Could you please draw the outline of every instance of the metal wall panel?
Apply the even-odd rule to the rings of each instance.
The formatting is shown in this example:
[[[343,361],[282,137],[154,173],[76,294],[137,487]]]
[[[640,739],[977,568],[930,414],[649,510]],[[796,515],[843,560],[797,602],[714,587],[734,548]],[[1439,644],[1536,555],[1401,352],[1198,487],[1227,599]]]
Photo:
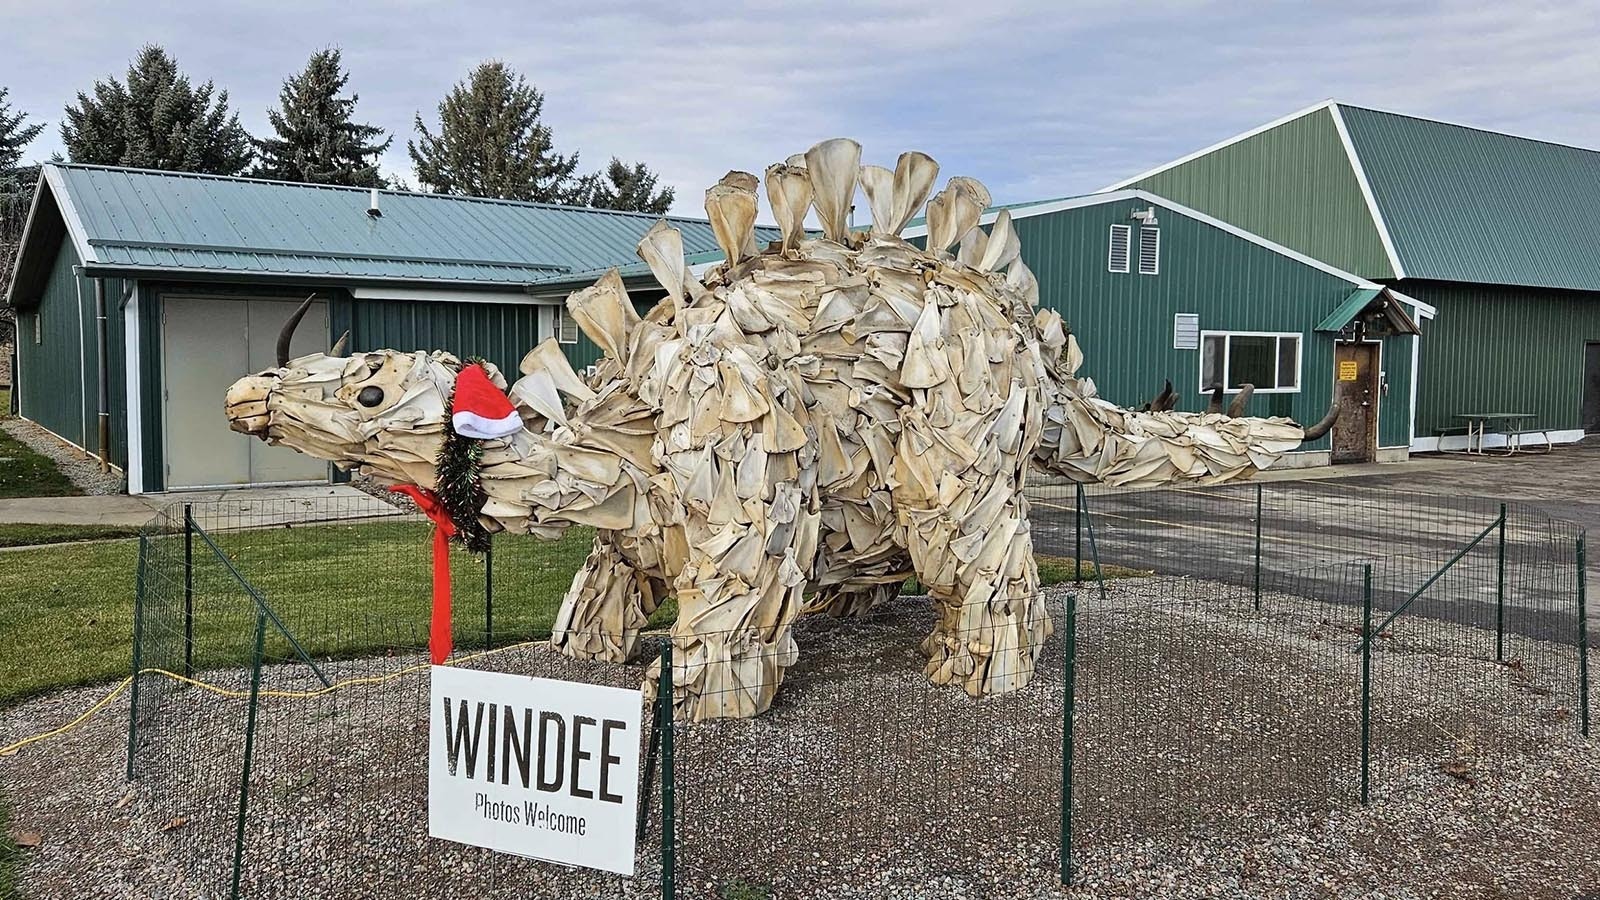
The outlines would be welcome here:
[[[1394,275],[1330,113],[1325,107],[1130,185],[1165,196],[1347,271],[1369,278],[1388,278]]]
[[[1173,350],[1174,315],[1178,313],[1197,313],[1203,331],[1297,332],[1302,335],[1301,389],[1298,393],[1258,395],[1249,404],[1252,415],[1286,415],[1307,423],[1321,418],[1332,400],[1333,371],[1332,336],[1314,332],[1314,326],[1355,289],[1351,283],[1207,224],[1157,207],[1162,253],[1159,275],[1107,272],[1109,225],[1131,223],[1130,214],[1144,203],[1120,201],[1015,220],[1025,259],[1040,280],[1041,302],[1060,311],[1081,345],[1086,359],[1081,373],[1093,378],[1102,396],[1123,406],[1136,406],[1150,399],[1169,377],[1180,392],[1179,410],[1203,410],[1208,398],[1199,391],[1199,350]],[[1380,444],[1404,447],[1409,423],[1409,341],[1400,337],[1385,342],[1384,363],[1392,388],[1380,405]],[[1307,449],[1326,448],[1325,439]]]
[[[89,353],[94,351],[92,292],[80,304],[79,287],[92,291],[92,282],[75,277],[73,267],[78,261],[76,254],[64,241],[60,246],[36,305],[20,308],[17,325],[21,414],[69,441],[84,447],[94,442],[86,430],[83,359],[86,342]]]
[[[98,452],[98,389],[99,367],[93,279],[73,273],[79,257],[69,243],[61,241],[48,277],[37,298],[18,298],[17,341],[21,388],[19,395],[23,415],[89,452]],[[110,455],[112,464],[122,468],[126,463],[126,439],[124,351],[122,320],[118,312],[124,288],[122,279],[105,279],[109,367]],[[36,319],[42,326],[39,345],[34,343]]]
[[[1401,291],[1440,308],[1438,318],[1423,323],[1417,430],[1418,437],[1436,436],[1439,429],[1461,424],[1454,415],[1471,412],[1527,412],[1536,415],[1538,428],[1569,430],[1582,428],[1581,411],[1585,342],[1600,341],[1600,297],[1592,293],[1406,280],[1397,285]]]

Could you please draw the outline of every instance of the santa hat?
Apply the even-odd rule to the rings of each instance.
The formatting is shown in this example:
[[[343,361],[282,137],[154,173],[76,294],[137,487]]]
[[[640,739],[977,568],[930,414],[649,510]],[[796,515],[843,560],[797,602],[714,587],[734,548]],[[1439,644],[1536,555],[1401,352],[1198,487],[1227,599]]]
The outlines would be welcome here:
[[[463,436],[478,439],[492,439],[506,437],[522,429],[523,424],[520,416],[504,392],[494,385],[483,365],[471,364],[462,369],[456,380],[452,405],[452,422],[455,432]]]

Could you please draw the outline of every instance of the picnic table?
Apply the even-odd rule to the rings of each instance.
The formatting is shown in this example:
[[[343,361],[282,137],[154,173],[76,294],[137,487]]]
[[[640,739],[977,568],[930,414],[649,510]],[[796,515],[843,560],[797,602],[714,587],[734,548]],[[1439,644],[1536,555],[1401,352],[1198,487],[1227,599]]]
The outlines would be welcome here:
[[[1506,440],[1504,451],[1507,456],[1524,450],[1522,436],[1535,433],[1543,435],[1547,452],[1551,446],[1548,434],[1539,429],[1527,427],[1536,419],[1535,414],[1524,412],[1469,412],[1455,414],[1454,418],[1465,421],[1467,444],[1464,452],[1484,455],[1488,452],[1484,446],[1484,438],[1487,433],[1496,433],[1504,436]]]

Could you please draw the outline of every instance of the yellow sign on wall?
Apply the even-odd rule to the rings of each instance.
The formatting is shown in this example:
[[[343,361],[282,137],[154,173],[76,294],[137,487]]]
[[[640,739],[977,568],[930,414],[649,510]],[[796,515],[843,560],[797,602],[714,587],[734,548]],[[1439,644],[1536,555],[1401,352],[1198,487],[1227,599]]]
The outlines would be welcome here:
[[[1344,360],[1338,362],[1337,377],[1338,381],[1345,382],[1353,382],[1358,380],[1358,365],[1356,361],[1352,360]]]

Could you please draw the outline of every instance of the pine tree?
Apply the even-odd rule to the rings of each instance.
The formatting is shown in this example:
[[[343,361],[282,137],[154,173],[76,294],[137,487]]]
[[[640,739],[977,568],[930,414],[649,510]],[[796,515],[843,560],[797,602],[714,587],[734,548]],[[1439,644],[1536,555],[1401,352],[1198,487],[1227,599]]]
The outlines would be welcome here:
[[[25,147],[35,139],[45,126],[41,123],[26,125],[27,114],[22,111],[12,112],[8,99],[8,89],[0,86],[0,192],[9,191],[18,186],[32,189],[31,179],[26,179],[27,171],[19,167]]]
[[[37,175],[37,167],[19,167],[26,146],[44,129],[42,124],[26,125],[27,114],[22,111],[13,112],[7,97],[9,90],[0,86],[0,287],[9,282]],[[15,311],[8,306],[0,310],[0,346],[9,341],[14,331]],[[6,365],[5,357],[0,357],[0,365]]]
[[[570,192],[566,202],[599,208],[663,214],[669,209],[674,198],[674,191],[670,186],[658,192],[654,190],[659,176],[640,162],[630,166],[613,156],[605,172],[583,176]]]
[[[438,133],[431,132],[418,113],[414,121],[419,138],[407,144],[418,180],[427,190],[441,193],[544,202],[565,202],[571,189],[570,179],[578,164],[578,155],[563,156],[554,152],[551,130],[540,121],[544,96],[500,61],[489,61],[478,66],[443,99],[438,107]]]
[[[378,157],[391,145],[393,137],[383,138],[383,128],[351,121],[358,95],[341,96],[350,76],[342,68],[340,49],[331,47],[314,53],[301,73],[286,80],[280,92],[280,109],[268,110],[268,119],[277,136],[254,141],[260,158],[252,175],[283,180],[367,187],[387,187],[377,168]]]
[[[239,123],[237,114],[229,112],[227,91],[216,92],[210,80],[195,89],[162,47],[146,44],[128,70],[125,85],[113,77],[94,83],[93,96],[80,92],[75,106],[68,106],[60,131],[70,159],[76,162],[231,175],[244,171],[252,160],[251,140]]]

